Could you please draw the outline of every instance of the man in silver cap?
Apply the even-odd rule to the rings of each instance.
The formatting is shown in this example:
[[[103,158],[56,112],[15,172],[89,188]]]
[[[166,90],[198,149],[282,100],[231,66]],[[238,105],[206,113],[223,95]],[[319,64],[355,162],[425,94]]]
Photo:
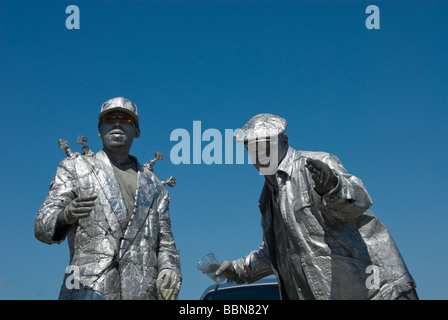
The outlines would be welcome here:
[[[60,243],[67,237],[70,253],[70,264],[67,269],[58,299],[159,299],[176,299],[181,285],[181,274],[179,257],[171,230],[169,211],[169,196],[167,190],[151,170],[140,164],[137,159],[129,154],[133,140],[140,136],[139,119],[136,105],[127,99],[119,97],[105,102],[102,106],[98,121],[99,136],[102,140],[104,149],[93,155],[74,155],[65,159],[60,163],[55,176],[51,184],[49,193],[37,214],[34,225],[36,238],[47,244]]]
[[[418,299],[413,281],[394,241],[386,228],[369,210],[372,201],[362,181],[346,171],[337,157],[326,152],[312,152],[295,150],[289,147],[288,138],[284,133],[287,126],[287,120],[272,114],[259,114],[252,118],[235,136],[236,142],[244,142],[254,165],[265,177],[265,184],[259,201],[262,217],[263,241],[259,249],[252,252],[247,256],[233,261],[222,261],[215,275],[223,275],[236,283],[252,282],[272,274],[278,278],[281,299]]]

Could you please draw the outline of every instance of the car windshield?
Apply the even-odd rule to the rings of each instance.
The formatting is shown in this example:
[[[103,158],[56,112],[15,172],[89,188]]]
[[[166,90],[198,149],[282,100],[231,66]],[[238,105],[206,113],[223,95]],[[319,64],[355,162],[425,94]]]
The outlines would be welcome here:
[[[280,298],[278,288],[278,286],[274,284],[268,285],[261,285],[242,287],[222,288],[224,289],[209,292],[204,298],[204,300],[279,300]]]

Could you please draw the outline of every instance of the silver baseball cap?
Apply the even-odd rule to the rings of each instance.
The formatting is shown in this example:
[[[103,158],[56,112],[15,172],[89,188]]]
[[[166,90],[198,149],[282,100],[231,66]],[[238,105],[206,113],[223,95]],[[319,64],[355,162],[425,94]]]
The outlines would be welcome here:
[[[129,114],[134,120],[138,128],[139,125],[139,119],[137,110],[137,106],[134,103],[127,99],[122,97],[117,97],[112,99],[111,99],[102,104],[101,110],[98,119],[98,126],[100,123],[101,119],[105,114],[116,111],[120,111]]]

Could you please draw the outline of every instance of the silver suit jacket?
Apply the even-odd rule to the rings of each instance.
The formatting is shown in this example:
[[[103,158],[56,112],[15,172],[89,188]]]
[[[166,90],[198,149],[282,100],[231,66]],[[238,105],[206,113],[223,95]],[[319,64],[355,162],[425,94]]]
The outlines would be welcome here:
[[[167,191],[155,175],[137,162],[138,170],[137,190],[134,211],[130,219],[126,219],[126,209],[118,182],[110,161],[103,150],[92,156],[77,155],[72,158],[66,158],[59,165],[50,187],[49,193],[39,210],[34,223],[35,235],[38,240],[48,244],[59,243],[67,238],[70,251],[70,264],[66,271],[59,298],[64,299],[158,299],[156,280],[159,273],[165,269],[171,269],[177,274],[177,278],[181,281],[180,261],[171,230],[169,211],[169,196]],[[94,208],[90,215],[63,230],[56,228],[57,216],[78,194],[87,195],[93,193],[97,194]]]
[[[246,257],[235,260],[233,264],[239,276],[238,282],[252,282],[274,273],[279,280],[280,290],[283,299],[288,291],[295,290],[300,293],[305,286],[311,289],[311,296],[305,296],[306,299],[394,299],[401,293],[412,289],[416,286],[393,239],[386,228],[372,213],[369,209],[373,203],[362,181],[356,177],[347,173],[337,157],[328,153],[299,151],[289,148],[286,156],[280,164],[276,176],[279,183],[279,195],[278,202],[288,241],[293,242],[297,250],[274,261],[270,257],[274,255],[274,241],[271,230],[272,224],[270,190],[266,182],[259,201],[262,216],[263,240],[259,250],[253,251]],[[338,186],[323,196],[318,195],[314,189],[314,182],[305,166],[307,158],[318,159],[328,164],[338,178]],[[282,263],[284,268],[291,270],[286,274],[280,274],[274,264]],[[301,269],[305,277],[307,284],[302,283],[294,273]],[[289,244],[276,241],[276,246],[286,246]]]

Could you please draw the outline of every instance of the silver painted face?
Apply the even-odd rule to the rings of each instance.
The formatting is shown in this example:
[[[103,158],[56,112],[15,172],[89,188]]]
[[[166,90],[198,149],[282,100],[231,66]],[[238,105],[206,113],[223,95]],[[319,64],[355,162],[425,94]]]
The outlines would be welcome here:
[[[255,141],[250,143],[245,143],[245,146],[248,151],[250,157],[254,166],[259,170],[263,167],[269,167],[271,163],[272,158],[271,157],[271,152],[278,152],[278,143],[271,143],[271,141],[263,141],[259,142]]]
[[[258,140],[246,141],[244,144],[247,150],[253,165],[262,175],[271,175],[275,174],[280,163],[286,154],[288,150],[288,140],[282,138],[287,136],[278,136],[271,137],[271,139],[258,141]]]
[[[139,129],[133,121],[129,122],[123,122],[121,117],[129,117],[126,113],[120,112],[116,112],[106,115],[109,121],[101,121],[99,127],[99,131],[101,139],[102,137],[103,147],[108,150],[115,152],[120,150],[120,149],[129,151],[133,142],[135,138],[139,137],[140,133]]]

